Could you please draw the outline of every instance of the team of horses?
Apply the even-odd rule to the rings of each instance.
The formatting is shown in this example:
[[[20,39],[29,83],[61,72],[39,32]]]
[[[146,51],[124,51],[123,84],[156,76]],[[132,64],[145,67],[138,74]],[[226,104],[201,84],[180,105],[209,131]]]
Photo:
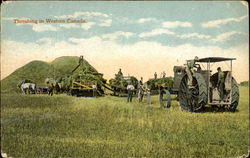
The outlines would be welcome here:
[[[28,80],[22,80],[24,81],[20,81],[17,85],[21,90],[23,94],[43,94],[47,93],[52,96],[53,95],[53,91],[57,92],[56,93],[60,91],[60,88],[58,91],[58,86],[55,86],[52,84],[48,86],[38,86],[34,83],[33,83]]]
[[[36,92],[36,84],[32,83],[28,83],[20,82],[18,85],[18,86],[21,90],[23,94],[35,94]]]

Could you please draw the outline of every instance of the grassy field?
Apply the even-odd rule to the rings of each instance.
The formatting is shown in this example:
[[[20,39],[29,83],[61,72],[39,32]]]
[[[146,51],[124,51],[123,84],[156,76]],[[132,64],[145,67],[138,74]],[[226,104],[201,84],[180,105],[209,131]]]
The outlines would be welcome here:
[[[157,99],[157,96],[153,96],[151,105],[144,103],[139,104],[135,98],[132,103],[126,103],[126,98],[121,98],[109,96],[97,98],[78,98],[65,95],[55,95],[52,97],[45,95],[34,95],[30,96],[1,94],[1,150],[9,156],[16,157],[105,157],[214,157],[239,157],[248,153],[249,140],[249,96],[247,87],[240,87],[240,103],[238,107],[238,111],[234,113],[224,112],[186,113],[181,111],[177,102],[175,101],[170,109],[160,109]]]

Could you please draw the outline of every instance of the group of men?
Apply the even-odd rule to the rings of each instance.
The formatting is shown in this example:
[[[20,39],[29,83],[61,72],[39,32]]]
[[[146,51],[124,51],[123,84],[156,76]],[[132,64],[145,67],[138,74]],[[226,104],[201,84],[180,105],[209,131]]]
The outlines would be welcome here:
[[[149,105],[150,103],[150,89],[147,85],[143,85],[143,80],[142,76],[140,81],[139,81],[137,93],[138,94],[138,98],[139,102],[143,102],[142,101],[144,94],[146,94],[147,102]],[[135,89],[135,87],[131,84],[133,83],[129,82],[127,88],[128,93],[127,102],[132,102],[133,93]]]
[[[159,77],[164,78],[166,77],[166,74],[164,70],[162,73],[161,71],[161,76]],[[157,72],[155,72],[154,75],[154,79],[157,79]]]

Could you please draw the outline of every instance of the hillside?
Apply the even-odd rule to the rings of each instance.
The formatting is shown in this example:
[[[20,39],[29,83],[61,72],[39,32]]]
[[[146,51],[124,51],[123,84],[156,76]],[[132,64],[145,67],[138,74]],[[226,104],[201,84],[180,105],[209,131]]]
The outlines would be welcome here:
[[[79,57],[75,56],[65,56],[57,58],[55,60],[51,62],[51,66],[52,64],[54,68],[61,72],[61,74],[66,75],[70,75],[72,74],[72,70],[79,64]],[[86,67],[90,67],[88,68],[92,71],[97,72],[97,70],[92,66],[84,59],[83,60],[83,66]],[[74,73],[79,73],[81,70],[80,66]]]
[[[1,81],[1,92],[3,93],[18,92],[19,90],[17,87],[17,83],[21,80],[28,79],[38,84],[44,84],[46,78],[49,77],[61,77],[65,76],[70,75],[72,74],[72,70],[77,66],[79,61],[79,57],[74,56],[63,56],[65,57],[60,57],[49,63],[41,61],[33,61],[29,63],[18,69],[8,76],[2,80]],[[93,71],[97,72],[95,68],[89,64],[86,60],[83,60],[83,67],[79,67],[74,73],[78,73],[80,72],[82,68],[86,68],[87,67],[92,71]]]

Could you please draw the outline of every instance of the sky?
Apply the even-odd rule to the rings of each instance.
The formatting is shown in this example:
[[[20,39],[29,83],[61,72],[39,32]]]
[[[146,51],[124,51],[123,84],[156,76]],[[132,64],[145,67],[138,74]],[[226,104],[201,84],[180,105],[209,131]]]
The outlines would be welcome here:
[[[196,55],[200,58],[207,57],[230,57],[238,59],[233,62],[233,74],[238,82],[249,80],[249,30],[248,3],[244,1],[207,1],[203,2],[193,1],[181,2],[165,1],[113,1],[109,2],[95,1],[72,1],[68,2],[64,1],[46,2],[38,1],[40,2],[6,2],[1,5],[1,79],[7,76],[20,67],[34,60],[52,61],[56,58],[62,56],[78,56],[83,55],[85,59],[108,79],[112,78],[118,71],[120,67],[125,75],[132,75],[138,78],[142,77],[146,80],[153,77],[153,73],[157,72],[159,77],[161,72],[165,71],[167,76],[173,76],[173,66],[185,64],[187,59],[193,59]],[[222,62],[220,66],[225,70],[228,69],[229,64]],[[81,20],[86,22],[76,23],[71,20]],[[58,21],[55,23],[48,23],[49,19]],[[215,72],[217,65],[215,64],[211,69]]]

